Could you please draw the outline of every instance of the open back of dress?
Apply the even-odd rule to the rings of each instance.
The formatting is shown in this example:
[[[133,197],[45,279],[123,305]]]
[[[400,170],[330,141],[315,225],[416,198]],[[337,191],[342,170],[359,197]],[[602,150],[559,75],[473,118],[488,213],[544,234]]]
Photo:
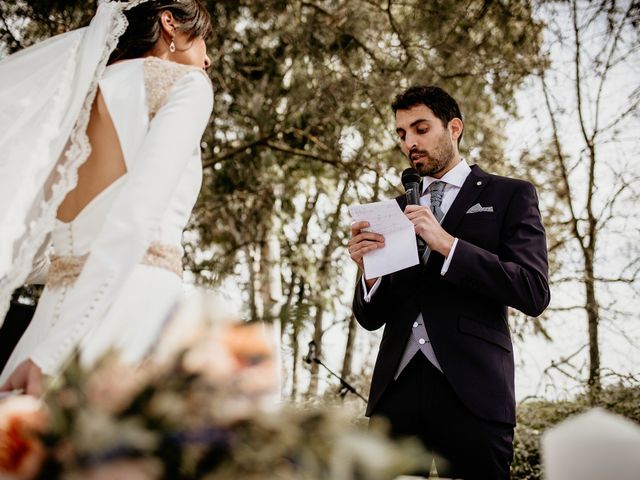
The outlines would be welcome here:
[[[108,67],[99,84],[99,95],[93,108],[100,110],[100,130],[109,141],[99,147],[88,161],[84,178],[81,171],[78,186],[61,207],[52,236],[54,258],[59,260],[57,269],[50,269],[48,280],[31,324],[18,344],[2,373],[1,382],[25,359],[30,358],[48,375],[58,372],[72,351],[79,346],[83,360],[93,362],[110,348],[118,349],[126,361],[137,361],[147,353],[173,306],[182,293],[181,270],[181,238],[200,189],[202,174],[199,144],[212,108],[212,92],[210,82],[202,70],[149,57],[121,62]]]

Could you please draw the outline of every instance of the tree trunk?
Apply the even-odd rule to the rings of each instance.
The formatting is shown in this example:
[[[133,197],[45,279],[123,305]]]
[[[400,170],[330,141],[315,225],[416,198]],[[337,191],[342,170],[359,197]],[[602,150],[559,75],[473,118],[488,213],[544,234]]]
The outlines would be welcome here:
[[[303,315],[306,296],[305,279],[297,270],[292,269],[291,276],[285,287],[286,294],[286,298],[282,303],[278,312],[277,316],[280,322],[280,333],[281,345],[286,345],[288,341],[291,346],[292,354],[291,377],[291,388],[290,397],[294,402],[297,398],[298,388],[298,370],[299,362],[298,358],[300,353],[299,334],[304,321]],[[302,223],[295,246],[299,248],[308,242],[308,226],[319,197],[319,190],[316,189],[315,195],[308,197],[302,215]],[[292,305],[296,290],[296,285],[298,285],[298,297],[296,307]],[[290,336],[287,336],[287,326],[291,326]]]
[[[292,384],[290,397],[292,401],[296,401],[297,397],[298,377],[297,379],[298,367],[298,360],[300,347],[299,344],[299,330],[300,322],[294,321],[292,325],[291,339],[292,349],[292,359],[291,380]]]
[[[259,316],[258,308],[256,300],[256,286],[255,261],[252,254],[250,245],[246,245],[243,249],[245,253],[249,276],[248,286],[249,304],[249,309],[250,319],[253,321],[257,320]]]
[[[323,322],[323,317],[325,309],[324,305],[323,296],[329,285],[330,276],[328,270],[331,263],[331,257],[334,251],[337,233],[340,225],[340,213],[345,201],[347,192],[350,184],[350,180],[346,178],[329,228],[329,238],[322,255],[318,268],[316,287],[314,297],[314,302],[316,310],[314,321],[314,326],[313,339],[316,344],[316,356],[321,359],[322,350]],[[309,387],[307,394],[307,398],[317,395],[318,379],[318,364],[313,362],[311,366],[311,378]]]
[[[298,272],[293,268],[290,280],[286,289],[287,298],[283,303],[278,314],[281,330],[280,332],[283,342],[285,337],[287,324],[288,324],[293,298],[295,294],[295,287],[298,282]],[[319,190],[316,190],[315,196],[308,197],[305,205],[305,209],[302,215],[302,224],[295,247],[300,247],[308,242],[308,226],[319,197]],[[301,291],[304,291],[304,279],[299,281]],[[302,301],[299,298],[298,303]]]
[[[600,369],[600,357],[598,331],[599,323],[599,308],[596,297],[594,261],[596,251],[597,229],[597,219],[594,213],[593,205],[594,195],[596,188],[596,154],[594,141],[598,133],[598,120],[597,115],[591,132],[587,132],[588,126],[583,111],[583,105],[581,61],[582,40],[578,17],[577,1],[573,0],[572,5],[572,20],[574,32],[575,52],[574,60],[575,74],[575,86],[578,118],[582,136],[589,155],[586,207],[588,243],[583,242],[585,297],[585,306],[588,322],[589,348],[589,373],[588,384],[590,401],[592,405],[597,403],[601,388]]]
[[[568,161],[562,149],[559,134],[559,129],[551,104],[547,87],[543,76],[542,78],[543,92],[552,127],[553,143],[566,195],[565,199],[570,217],[571,235],[579,244],[584,269],[582,273],[585,292],[584,307],[586,313],[588,326],[589,360],[589,373],[587,385],[591,404],[596,404],[601,390],[599,338],[598,332],[599,322],[599,308],[596,296],[596,281],[594,269],[595,248],[597,235],[597,220],[593,212],[592,204],[595,187],[595,175],[596,153],[592,143],[585,133],[585,140],[589,153],[590,164],[587,188],[587,195],[585,207],[588,225],[587,233],[582,233],[579,224],[581,219],[579,214],[574,208],[574,195],[569,177]],[[584,128],[584,120],[580,116],[580,124]]]
[[[277,319],[276,309],[278,302],[281,297],[281,290],[279,280],[279,252],[277,251],[276,240],[272,232],[261,245],[260,250],[260,269],[259,273],[260,281],[260,299],[262,318],[266,323],[272,323]]]
[[[586,308],[588,323],[589,347],[589,376],[588,381],[589,397],[591,405],[597,405],[601,389],[600,364],[599,337],[599,306],[597,302],[596,295],[593,260],[592,252],[586,251],[590,254],[585,255],[585,280],[584,278],[586,300],[585,304]]]
[[[299,334],[303,321],[303,305],[305,298],[305,284],[303,278],[300,282],[296,309],[295,310],[295,316],[291,323],[291,337],[290,341],[292,346],[292,361],[291,380],[292,384],[290,397],[293,402],[297,399],[298,385],[298,380],[297,376],[298,370],[298,360],[300,348],[299,341]]]
[[[316,355],[318,358],[322,358],[322,347],[323,325],[324,306],[316,305],[316,312],[314,320],[313,340],[316,346]],[[307,399],[318,395],[318,378],[319,366],[317,362],[312,362],[310,368],[310,382],[307,394]]]
[[[351,376],[352,368],[353,351],[357,330],[357,323],[353,314],[350,317],[348,322],[347,339],[341,372],[341,377],[349,382],[349,377]]]
[[[271,324],[277,321],[279,316],[277,309],[278,305],[282,300],[282,287],[280,271],[280,244],[278,235],[282,228],[281,221],[281,201],[279,197],[280,193],[277,190],[269,193],[274,199],[273,205],[269,220],[264,222],[264,232],[260,244],[260,268],[259,272],[260,282],[260,290],[262,313],[262,320]]]

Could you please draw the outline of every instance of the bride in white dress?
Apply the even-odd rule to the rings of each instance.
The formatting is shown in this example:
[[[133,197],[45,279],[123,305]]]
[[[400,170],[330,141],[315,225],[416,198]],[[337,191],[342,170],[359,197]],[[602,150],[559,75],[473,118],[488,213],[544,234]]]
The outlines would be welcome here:
[[[79,349],[82,361],[89,364],[111,348],[117,349],[126,361],[137,362],[149,351],[182,291],[182,234],[196,200],[202,180],[200,142],[211,113],[213,99],[212,86],[204,68],[209,66],[204,39],[211,29],[209,14],[199,0],[159,1],[138,0],[133,2],[103,2],[92,22],[73,44],[70,39],[76,32],[43,43],[69,49],[80,63],[69,77],[76,89],[68,95],[66,108],[61,110],[60,125],[79,93],[84,101],[68,131],[56,131],[55,140],[62,146],[60,158],[50,162],[44,181],[25,212],[29,228],[17,229],[11,245],[1,245],[0,253],[11,251],[12,263],[0,272],[0,289],[11,289],[27,280],[26,272],[16,266],[22,256],[30,259],[29,265],[48,265],[46,284],[31,323],[12,354],[0,378],[1,390],[22,389],[34,395],[41,393],[43,375],[56,375],[75,349]],[[30,48],[0,63],[0,73],[28,57]],[[86,66],[87,51],[97,58],[88,75],[80,70]],[[51,245],[48,263],[37,255]],[[77,87],[83,76],[89,79],[85,91]],[[82,150],[82,137],[87,138],[91,148]],[[48,207],[32,214],[39,201]],[[44,56],[35,45],[32,57]],[[92,49],[99,49],[102,54],[94,55]],[[5,162],[1,149],[0,162]]]

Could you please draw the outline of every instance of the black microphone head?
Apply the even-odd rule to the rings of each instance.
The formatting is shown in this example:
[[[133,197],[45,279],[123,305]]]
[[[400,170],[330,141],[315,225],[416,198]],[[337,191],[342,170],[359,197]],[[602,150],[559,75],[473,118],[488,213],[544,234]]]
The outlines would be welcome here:
[[[421,178],[416,169],[412,168],[406,168],[402,173],[401,179],[402,183],[406,190],[408,184],[413,183],[420,183]]]

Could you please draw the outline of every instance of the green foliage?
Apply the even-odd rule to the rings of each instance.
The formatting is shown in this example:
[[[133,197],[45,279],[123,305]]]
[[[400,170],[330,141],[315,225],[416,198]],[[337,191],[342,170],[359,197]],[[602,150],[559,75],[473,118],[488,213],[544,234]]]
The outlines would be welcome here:
[[[213,252],[212,261],[193,261],[190,265],[205,284],[237,272],[228,269],[239,264],[250,266],[252,257],[258,271],[265,270],[261,249],[275,235],[280,246],[280,263],[283,295],[290,298],[302,290],[316,302],[329,303],[351,288],[351,281],[338,282],[348,259],[329,248],[327,260],[325,246],[345,244],[348,238],[348,216],[343,208],[338,230],[330,225],[343,187],[348,182],[344,204],[369,201],[380,186],[382,197],[397,195],[397,175],[406,163],[397,148],[390,103],[394,95],[413,83],[439,83],[458,98],[465,116],[465,156],[494,171],[503,163],[501,124],[492,114],[496,104],[510,112],[512,94],[526,74],[544,62],[537,54],[540,47],[542,25],[533,20],[529,1],[510,1],[499,5],[478,1],[465,4],[446,2],[377,4],[363,1],[310,2],[284,2],[272,0],[255,4],[251,2],[210,2],[216,25],[210,48],[213,59],[212,77],[217,97],[213,126],[206,135],[204,188],[196,210],[197,245],[193,248]],[[243,268],[238,278],[250,289],[258,289]],[[310,219],[304,219],[307,204],[315,205]],[[328,268],[319,273],[316,267],[328,261]],[[348,133],[356,140],[344,143]]]
[[[95,12],[97,1],[61,0],[18,0],[13,2],[0,2],[0,42],[10,54],[31,45],[42,39],[80,27],[87,25]]]
[[[540,455],[540,440],[543,433],[546,429],[559,423],[571,416],[581,413],[592,408],[587,394],[578,396],[574,401],[541,401],[526,403],[518,406],[517,413],[517,424],[514,442],[514,458],[511,468],[511,479],[516,480],[538,480],[542,478]],[[640,386],[618,386],[604,389],[599,399],[598,406],[631,419],[640,423]]]

